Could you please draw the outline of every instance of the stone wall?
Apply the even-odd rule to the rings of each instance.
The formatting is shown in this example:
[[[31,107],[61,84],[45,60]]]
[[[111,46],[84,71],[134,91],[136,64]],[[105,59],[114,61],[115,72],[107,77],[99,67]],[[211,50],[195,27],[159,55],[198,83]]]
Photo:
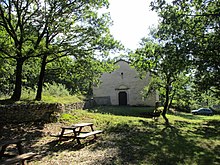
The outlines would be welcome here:
[[[0,124],[11,123],[21,123],[25,122],[42,121],[49,121],[52,119],[51,118],[55,117],[60,114],[65,112],[66,113],[71,110],[89,108],[95,105],[93,101],[87,101],[85,102],[81,102],[70,104],[66,104],[66,105],[58,103],[41,103],[33,104],[35,103],[27,104],[18,104],[4,105],[0,105]]]
[[[97,105],[111,105],[111,101],[110,96],[103,96],[101,97],[94,97],[94,99]]]

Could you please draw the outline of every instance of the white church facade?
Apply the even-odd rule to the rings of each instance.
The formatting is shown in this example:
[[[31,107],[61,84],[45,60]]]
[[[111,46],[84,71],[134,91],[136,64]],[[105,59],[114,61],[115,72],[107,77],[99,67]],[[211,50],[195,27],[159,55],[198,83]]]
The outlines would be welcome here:
[[[119,60],[114,64],[119,67],[114,71],[110,73],[104,73],[101,77],[100,79],[101,83],[97,86],[93,88],[93,97],[95,101],[98,105],[120,105],[141,106],[155,106],[155,102],[159,100],[157,93],[151,94],[146,98],[143,97],[142,93],[145,86],[149,84],[150,78],[150,74],[147,74],[146,77],[141,79],[138,73],[135,69],[130,66],[128,62],[123,60]]]

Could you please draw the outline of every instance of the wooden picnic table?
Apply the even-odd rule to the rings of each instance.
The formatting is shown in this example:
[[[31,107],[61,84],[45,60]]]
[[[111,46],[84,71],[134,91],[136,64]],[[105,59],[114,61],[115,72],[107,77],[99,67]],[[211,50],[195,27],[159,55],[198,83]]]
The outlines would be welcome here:
[[[100,133],[104,131],[100,130],[96,130],[96,132],[93,128],[93,123],[77,123],[79,124],[74,124],[70,126],[65,127],[61,127],[61,133],[59,135],[55,135],[59,137],[59,141],[62,141],[64,139],[70,138],[74,140],[77,139],[78,144],[81,144],[80,139],[84,139],[89,136],[93,135],[95,140],[97,137],[95,135]],[[83,128],[88,127],[87,129],[87,132],[84,132],[85,129]],[[90,130],[89,132],[88,130],[89,128]]]

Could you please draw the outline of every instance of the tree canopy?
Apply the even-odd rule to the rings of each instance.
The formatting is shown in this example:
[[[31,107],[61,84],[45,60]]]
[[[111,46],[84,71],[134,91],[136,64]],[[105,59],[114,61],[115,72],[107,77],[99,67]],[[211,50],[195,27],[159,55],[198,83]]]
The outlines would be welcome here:
[[[109,14],[99,14],[98,10],[109,5],[107,0],[86,1],[82,0],[78,1],[74,0],[61,1],[57,0],[45,0],[39,1],[31,0],[19,1],[9,0],[0,1],[0,31],[1,35],[0,44],[0,57],[5,60],[12,59],[17,62],[15,72],[16,75],[14,92],[11,98],[13,100],[19,100],[21,95],[23,65],[29,58],[41,58],[41,66],[38,84],[39,90],[37,97],[40,99],[41,89],[43,83],[45,70],[48,63],[64,56],[71,56],[76,60],[82,58],[95,57],[108,54],[109,50],[115,49],[119,46],[118,42],[114,40],[110,33],[109,28],[111,21]]]
[[[159,29],[157,35],[160,40],[166,41],[174,43],[181,51],[185,55],[188,60],[193,62],[195,82],[199,90],[203,92],[210,89],[218,96],[220,95],[219,80],[220,67],[219,62],[220,51],[219,47],[220,41],[220,12],[219,8],[220,2],[219,0],[190,0],[178,1],[174,0],[171,2],[167,2],[164,0],[156,0],[151,3],[152,10],[156,11],[160,18],[160,24]]]
[[[187,90],[193,87],[202,94],[210,90],[219,96],[220,92],[219,83],[219,73],[220,69],[219,60],[219,53],[220,11],[218,7],[220,5],[220,1],[216,0],[189,0],[179,1],[175,0],[171,1],[161,0],[155,0],[151,2],[151,7],[153,11],[156,11],[159,17],[159,25],[148,38],[152,39],[142,39],[141,48],[138,48],[130,57],[133,65],[137,67],[142,72],[150,71],[153,77],[152,85],[155,81],[157,89],[165,89],[164,98],[165,96],[164,109],[162,115],[168,124],[168,120],[165,115],[167,110],[169,107],[169,102],[172,101],[174,94],[180,94],[181,87],[178,85],[182,84],[185,88]],[[189,81],[194,81],[195,85],[188,85],[189,88],[181,83],[186,80]],[[186,78],[183,78],[184,73]],[[189,78],[190,75],[193,78]],[[153,86],[155,90],[155,84]]]
[[[177,89],[173,89],[173,85],[179,78],[181,73],[185,71],[187,67],[184,56],[181,56],[180,51],[176,45],[170,43],[166,43],[162,45],[151,40],[147,39],[148,40],[144,39],[142,44],[143,46],[135,51],[135,53],[130,55],[131,64],[136,67],[139,71],[144,73],[149,72],[151,73],[152,79],[150,84],[149,85],[149,91],[161,91],[159,92],[165,91],[164,93],[165,99],[164,104],[164,108],[162,114],[167,124],[169,123],[168,119],[166,117],[166,113],[168,109],[170,102],[170,97],[172,90],[176,90]]]

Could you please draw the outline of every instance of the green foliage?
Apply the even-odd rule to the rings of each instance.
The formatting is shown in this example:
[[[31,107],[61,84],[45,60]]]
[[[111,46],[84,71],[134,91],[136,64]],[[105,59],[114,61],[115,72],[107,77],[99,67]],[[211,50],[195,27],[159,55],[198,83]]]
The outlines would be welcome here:
[[[49,89],[57,91],[56,87],[48,87],[48,84],[59,84],[64,86],[68,91],[64,90],[64,94],[70,93],[68,94],[74,95],[78,94],[91,95],[92,91],[92,85],[95,83],[99,83],[99,78],[103,72],[110,72],[113,68],[113,62],[109,61],[101,61],[93,59],[81,59],[77,60],[70,57],[64,57],[47,64],[45,79],[47,90],[43,90],[43,95],[50,95]],[[40,66],[40,62],[38,58],[34,59],[28,59],[24,65],[23,72],[23,80],[22,78],[23,86],[21,100],[33,98],[34,100],[34,92],[36,95],[36,87]],[[14,69],[9,65],[3,65],[8,63],[3,63],[1,64],[2,69],[0,73],[2,74],[1,82],[1,96],[6,95],[8,99],[13,89],[13,85],[12,80],[13,74],[10,72]],[[56,93],[56,96],[62,94],[62,92]],[[29,94],[31,89],[31,95]],[[4,60],[0,61],[4,62]]]
[[[55,83],[56,82],[51,83],[53,84],[45,83],[44,90],[44,95],[51,96],[58,96],[56,97],[62,96],[60,97],[64,96],[68,96],[70,95],[69,92],[64,85]]]
[[[22,86],[25,87],[29,87],[35,90],[37,84],[40,71],[40,59],[38,58],[31,58],[27,60],[26,60],[23,66],[22,79]]]
[[[24,0],[18,2],[5,0],[0,3],[0,28],[1,36],[0,43],[1,47],[0,51],[4,60],[13,59],[16,61],[16,73],[15,86],[11,100],[19,100],[21,95],[22,81],[28,86],[34,87],[33,83],[36,83],[36,74],[28,76],[29,73],[34,70],[37,72],[41,71],[40,73],[38,85],[37,96],[41,96],[45,70],[47,64],[65,56],[72,56],[75,60],[88,59],[94,59],[101,56],[102,57],[108,55],[109,51],[118,49],[120,47],[120,43],[114,40],[113,36],[110,33],[109,27],[111,24],[110,14],[98,14],[99,9],[108,7],[108,0],[90,1],[59,1],[55,0],[31,1]],[[34,66],[41,64],[41,69],[37,68]],[[32,58],[36,58],[36,63],[34,63]],[[29,78],[35,81],[29,82]],[[26,68],[23,66],[26,61]],[[23,73],[23,68],[25,68],[25,73]]]
[[[81,118],[75,115],[69,114],[62,114],[59,118],[59,122],[64,122],[73,123],[77,123],[79,118]]]
[[[0,96],[4,95],[8,95],[8,96],[12,93],[13,89],[13,83],[12,83],[14,78],[14,74],[13,76],[14,70],[12,66],[14,65],[14,62],[11,60],[6,60],[1,58],[1,53],[0,56]]]
[[[219,4],[219,0],[207,1],[194,0],[178,1],[172,1],[172,3],[160,0],[156,0],[151,3],[152,9],[157,12],[160,17],[160,25],[158,31],[155,36],[159,37],[161,41],[167,41],[171,42],[177,46],[181,55],[185,56],[189,64],[193,64],[195,82],[197,89],[202,92],[206,92],[206,90],[210,90],[218,96],[219,96],[219,62],[219,45],[220,41],[219,24],[219,10],[218,8]]]
[[[44,90],[44,94],[45,98],[52,98],[57,97],[61,98],[66,96],[70,96],[69,92],[65,87],[64,85],[55,83],[56,82],[51,83],[53,84],[45,83]],[[34,88],[26,87],[22,89],[22,95],[21,99],[24,100],[34,100],[35,96],[34,98],[36,92],[36,88]],[[56,102],[55,100],[54,102]]]
[[[59,103],[68,104],[82,101],[84,97],[81,96],[79,97],[75,95],[70,95],[68,90],[66,89],[64,85],[60,84],[56,84],[55,82],[51,83],[53,84],[45,83],[43,97],[42,101],[44,102],[51,103]],[[36,91],[36,89],[28,88],[30,87],[24,87],[26,88],[22,88],[22,93],[21,100],[24,101],[33,101],[35,97]]]
[[[157,42],[157,38],[153,39],[143,39],[141,45],[142,47],[137,49],[135,53],[131,53],[130,56],[131,65],[137,68],[142,74],[146,74],[146,72],[150,72],[152,78],[151,81],[145,89],[147,95],[152,91],[159,91],[161,96],[163,96],[164,102],[164,106],[163,115],[167,124],[168,120],[165,115],[171,104],[174,96],[177,89],[172,89],[175,83],[177,87],[177,80],[181,77],[181,73],[187,70],[188,64],[186,61],[185,56],[181,54],[179,48],[173,43],[168,41],[164,41],[164,43],[160,44]]]
[[[23,89],[22,87],[22,91],[21,100],[25,101],[23,100],[29,101],[34,100],[34,98],[36,90],[32,88],[28,87],[24,87]]]
[[[170,2],[163,0],[156,0],[151,2],[152,10],[156,11],[159,17],[160,17],[158,29],[152,30],[150,39],[143,39],[142,41],[141,48],[137,49],[135,53],[131,55],[132,64],[138,68],[141,72],[149,71],[153,74],[153,79],[157,79],[158,82],[149,84],[154,88],[148,87],[147,91],[154,89],[156,85],[160,93],[165,98],[164,105],[164,114],[168,105],[172,102],[173,98],[179,106],[188,106],[191,104],[196,104],[202,105],[209,92],[211,91],[218,95],[219,87],[219,61],[219,19],[218,0],[212,1],[189,0],[183,1],[175,1]],[[199,92],[207,95],[201,97],[200,103],[196,97]],[[191,94],[191,93],[194,89],[195,94]],[[194,78],[189,79],[190,76]]]
[[[94,83],[98,83],[99,79],[98,79],[101,75],[104,72],[108,72],[112,70],[113,68],[113,62],[109,61],[102,61],[91,58],[74,59],[70,57],[65,57],[48,64],[47,67],[46,73],[45,82],[50,83],[54,81],[57,83],[64,84],[71,94],[76,94],[80,93],[86,95],[92,95],[92,86]]]

